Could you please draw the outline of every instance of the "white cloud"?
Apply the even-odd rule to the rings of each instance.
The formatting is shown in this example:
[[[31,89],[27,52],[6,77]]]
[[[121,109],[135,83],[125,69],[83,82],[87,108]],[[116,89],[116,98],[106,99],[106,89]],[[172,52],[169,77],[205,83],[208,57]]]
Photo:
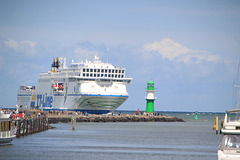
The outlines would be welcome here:
[[[191,63],[195,63],[198,64],[204,61],[216,63],[218,63],[220,59],[220,57],[212,54],[207,51],[202,50],[198,50],[190,49],[184,46],[179,43],[174,41],[169,38],[165,38],[158,42],[159,41],[156,41],[152,43],[146,44],[143,46],[144,52],[150,52],[160,56],[163,58],[169,59],[170,60],[174,60],[179,62],[183,62],[187,64]]]
[[[182,62],[187,63],[185,64],[194,63],[199,64],[204,61],[214,63],[218,63],[220,61],[220,57],[216,55],[214,55],[206,51],[199,51],[195,50],[197,51],[192,50],[192,52],[188,53],[189,54],[179,56],[176,60]]]
[[[161,55],[163,58],[167,58],[171,60],[179,56],[187,53],[191,51],[189,49],[174,41],[168,38],[166,38],[160,41],[161,42],[156,41],[152,43],[148,44],[147,44],[143,46],[144,50],[149,51],[156,51],[156,53]]]
[[[5,47],[15,50],[17,52],[24,53],[22,54],[29,55],[35,55],[35,49],[37,42],[29,41],[26,40],[20,41],[19,42],[14,40],[9,39],[9,40],[4,41],[4,43]]]

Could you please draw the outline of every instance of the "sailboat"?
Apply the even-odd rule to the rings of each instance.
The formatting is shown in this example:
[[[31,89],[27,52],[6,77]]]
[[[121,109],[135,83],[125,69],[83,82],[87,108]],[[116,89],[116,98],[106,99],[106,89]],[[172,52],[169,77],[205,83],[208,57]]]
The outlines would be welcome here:
[[[237,57],[238,62],[237,63],[237,68],[235,77],[235,81],[233,86],[235,91],[234,95],[235,95],[234,101],[235,105],[234,108],[237,108],[235,109],[227,110],[225,114],[222,131],[223,135],[221,143],[218,148],[218,160],[239,160],[240,158],[240,107],[240,82],[239,78],[240,74],[240,57]],[[238,52],[239,54],[240,39],[239,40],[237,54],[239,56]]]

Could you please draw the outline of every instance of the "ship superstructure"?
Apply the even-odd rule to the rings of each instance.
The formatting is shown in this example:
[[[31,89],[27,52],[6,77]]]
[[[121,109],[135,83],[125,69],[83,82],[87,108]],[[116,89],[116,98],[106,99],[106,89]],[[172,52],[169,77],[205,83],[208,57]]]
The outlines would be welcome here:
[[[98,114],[107,113],[116,109],[124,102],[128,99],[128,94],[126,89],[126,85],[131,83],[132,78],[126,78],[125,75],[126,70],[125,68],[113,66],[113,65],[108,63],[104,63],[99,60],[99,57],[95,56],[93,62],[88,61],[84,62],[77,63],[73,61],[69,67],[66,66],[66,58],[55,58],[52,64],[51,71],[44,73],[39,73],[39,83],[36,87],[34,86],[21,86],[18,92],[18,105],[29,108],[40,108],[54,110],[72,110]]]

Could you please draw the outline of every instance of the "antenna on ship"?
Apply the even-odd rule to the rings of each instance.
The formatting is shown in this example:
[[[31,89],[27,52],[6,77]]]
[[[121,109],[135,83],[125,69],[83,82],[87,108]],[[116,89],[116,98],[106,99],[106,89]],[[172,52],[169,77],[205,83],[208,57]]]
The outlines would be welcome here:
[[[110,63],[108,62],[109,56],[108,57],[109,52],[109,48],[107,48],[107,63]]]
[[[96,54],[94,57],[94,62],[99,62],[99,58]]]
[[[63,58],[63,68],[67,68],[66,62],[66,58]]]

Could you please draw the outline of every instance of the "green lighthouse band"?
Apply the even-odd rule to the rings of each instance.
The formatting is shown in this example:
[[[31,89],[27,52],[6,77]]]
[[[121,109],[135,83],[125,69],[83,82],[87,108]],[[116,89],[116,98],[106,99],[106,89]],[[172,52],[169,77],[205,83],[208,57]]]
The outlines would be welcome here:
[[[146,112],[154,112],[154,100],[156,99],[148,99],[147,97],[146,101],[147,100]],[[148,80],[147,88],[147,92],[150,91],[150,92],[154,92],[154,82],[150,80],[149,82]]]

